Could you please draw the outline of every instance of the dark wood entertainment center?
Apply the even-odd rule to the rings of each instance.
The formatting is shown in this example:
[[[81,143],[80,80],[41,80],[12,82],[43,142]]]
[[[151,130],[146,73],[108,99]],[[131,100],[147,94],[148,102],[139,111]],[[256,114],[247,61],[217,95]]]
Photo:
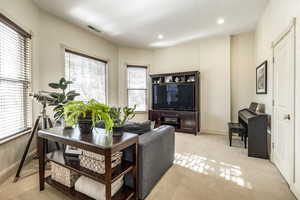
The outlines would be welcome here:
[[[156,74],[150,75],[151,79],[152,87],[152,108],[149,112],[149,120],[156,121],[156,126],[165,125],[163,124],[175,126],[176,131],[181,132],[197,134],[200,130],[200,72],[196,71],[191,71],[189,72],[170,73],[164,74]],[[154,108],[154,103],[153,103],[155,99],[153,90],[157,85],[161,86],[166,85],[177,85],[178,87],[181,85],[188,85],[193,88],[193,94],[191,94],[191,98],[193,98],[193,104],[191,108],[186,110],[186,109],[171,108],[165,109],[164,108],[160,109]]]

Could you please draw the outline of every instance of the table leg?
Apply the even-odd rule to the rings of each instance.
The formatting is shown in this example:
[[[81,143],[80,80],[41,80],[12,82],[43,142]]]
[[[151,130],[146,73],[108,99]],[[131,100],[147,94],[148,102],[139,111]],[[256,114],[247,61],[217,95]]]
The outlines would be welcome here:
[[[135,164],[133,171],[133,181],[135,189],[135,199],[138,200],[139,188],[138,190],[139,186],[139,171],[138,154],[138,142],[136,142],[133,146],[133,151],[132,149],[133,155],[133,161]]]
[[[244,143],[246,149],[247,147],[247,135],[248,134],[244,133]]]
[[[112,199],[111,192],[112,175],[111,162],[111,151],[112,150],[108,149],[105,152],[105,179],[106,179],[105,183],[106,191],[105,189],[106,193],[106,200],[110,200]]]
[[[232,146],[232,132],[233,131],[229,130],[229,145]]]
[[[37,136],[37,141],[38,145],[37,145],[39,161],[39,181],[40,191],[43,191],[44,189],[45,181],[44,183],[45,175],[45,164],[44,166],[45,158],[45,144],[46,140],[42,138],[38,137]]]

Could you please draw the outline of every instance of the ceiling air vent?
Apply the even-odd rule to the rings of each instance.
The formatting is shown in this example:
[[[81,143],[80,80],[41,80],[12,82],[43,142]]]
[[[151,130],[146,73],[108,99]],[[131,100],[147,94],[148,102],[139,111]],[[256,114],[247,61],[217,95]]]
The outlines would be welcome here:
[[[100,33],[102,32],[98,29],[90,25],[88,25],[88,28],[98,33]]]

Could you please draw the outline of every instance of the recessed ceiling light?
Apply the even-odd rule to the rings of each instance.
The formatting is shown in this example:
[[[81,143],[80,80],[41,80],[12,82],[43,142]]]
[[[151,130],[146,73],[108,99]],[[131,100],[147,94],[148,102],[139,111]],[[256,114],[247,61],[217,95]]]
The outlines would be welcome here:
[[[225,20],[223,18],[219,18],[217,21],[217,22],[219,25],[224,24]]]
[[[163,39],[165,37],[161,34],[159,34],[158,37],[158,39]]]

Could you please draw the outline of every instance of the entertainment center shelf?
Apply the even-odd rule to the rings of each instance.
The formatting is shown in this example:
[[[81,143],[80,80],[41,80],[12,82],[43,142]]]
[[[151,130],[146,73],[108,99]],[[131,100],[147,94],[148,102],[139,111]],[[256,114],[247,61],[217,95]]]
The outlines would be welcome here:
[[[197,71],[192,71],[188,72],[184,72],[163,74],[158,74],[150,75],[151,79],[152,87],[152,108],[149,112],[149,120],[156,121],[156,126],[165,125],[170,125],[175,127],[176,131],[180,132],[193,133],[196,135],[199,130],[200,132],[200,96],[199,98],[200,90],[200,73]]]
[[[167,83],[154,83],[151,85],[165,85],[178,84],[182,85],[185,84],[194,84],[194,82],[169,82]]]

